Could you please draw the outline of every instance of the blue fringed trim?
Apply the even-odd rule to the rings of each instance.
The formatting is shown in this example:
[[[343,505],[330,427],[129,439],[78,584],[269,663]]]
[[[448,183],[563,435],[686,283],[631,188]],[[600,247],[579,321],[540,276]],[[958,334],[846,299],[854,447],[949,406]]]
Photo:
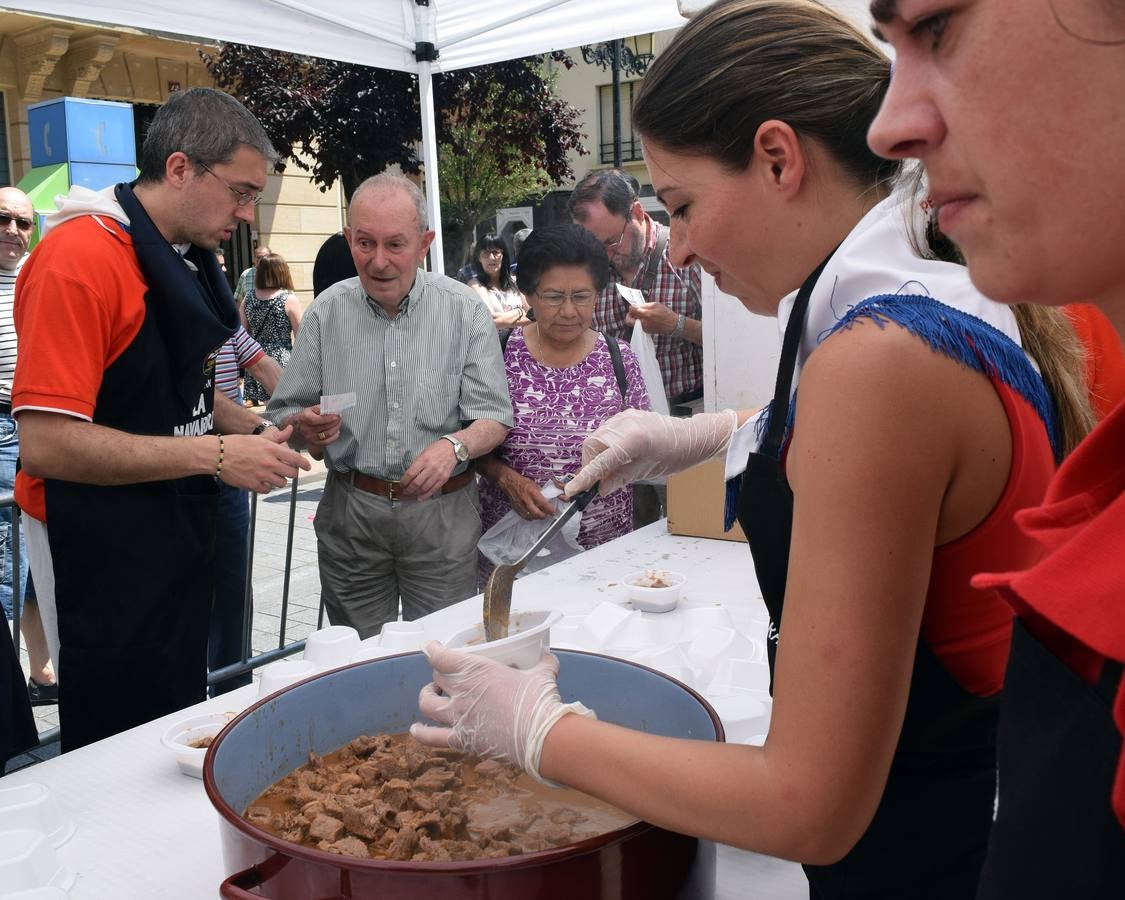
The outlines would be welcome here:
[[[737,518],[739,500],[742,482],[742,474],[727,481],[726,485],[724,509],[724,532],[729,532],[733,527]]]
[[[1043,380],[1020,347],[1003,333],[983,320],[924,295],[885,294],[867,298],[851,308],[821,339],[841,329],[848,328],[859,318],[866,318],[883,327],[883,318],[892,321],[927,342],[932,349],[991,378],[996,378],[1023,397],[1035,410],[1045,425],[1056,461],[1061,461],[1063,454],[1062,438],[1055,403]],[[736,517],[742,477],[726,482],[725,529],[730,530]],[[768,431],[770,418],[775,411],[772,402],[756,423],[756,434],[760,447]],[[791,431],[795,419],[796,391],[787,413],[786,434]]]
[[[870,319],[883,328],[883,319],[888,319],[927,342],[932,349],[990,378],[996,378],[1023,397],[1035,410],[1045,425],[1056,460],[1062,460],[1062,441],[1055,403],[1043,380],[1020,347],[1003,333],[983,320],[927,296],[894,294],[873,296],[857,304],[833,327],[832,333],[849,327],[859,318]]]

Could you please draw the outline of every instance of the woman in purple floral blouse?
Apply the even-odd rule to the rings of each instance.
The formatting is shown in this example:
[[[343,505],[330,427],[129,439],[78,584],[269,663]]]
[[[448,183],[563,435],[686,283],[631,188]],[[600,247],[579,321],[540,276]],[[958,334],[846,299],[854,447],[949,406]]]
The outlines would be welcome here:
[[[533,310],[534,322],[512,332],[505,348],[505,363],[515,422],[504,442],[489,456],[479,461],[483,530],[489,529],[512,508],[525,518],[544,519],[554,514],[554,502],[544,498],[540,487],[581,467],[582,440],[607,419],[626,408],[649,409],[649,400],[637,360],[627,344],[618,343],[625,384],[619,383],[607,337],[591,329],[595,299],[609,277],[609,264],[604,245],[581,225],[569,224],[534,229],[520,250],[517,282]],[[628,488],[594,499],[583,513],[578,543],[588,549],[631,531],[632,495]],[[482,570],[491,569],[482,556]]]

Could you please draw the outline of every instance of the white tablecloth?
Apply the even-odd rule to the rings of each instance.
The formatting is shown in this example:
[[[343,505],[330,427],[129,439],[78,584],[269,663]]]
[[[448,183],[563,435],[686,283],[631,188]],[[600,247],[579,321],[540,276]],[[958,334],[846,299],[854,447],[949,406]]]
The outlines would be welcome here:
[[[206,797],[201,781],[181,774],[159,738],[172,723],[195,714],[243,709],[256,699],[256,687],[252,685],[0,779],[0,788],[31,782],[44,783],[77,827],[74,837],[60,849],[60,856],[79,876],[70,896],[76,900],[159,897],[163,900],[215,897],[224,876],[216,814]],[[663,521],[515,582],[513,609],[558,609],[569,615],[583,615],[605,600],[625,602],[621,578],[640,569],[665,568],[686,573],[690,577],[679,609],[712,605],[727,607],[740,630],[760,630],[761,597],[757,592],[751,557],[744,544],[675,536],[665,533]],[[717,897],[723,900],[802,900],[808,896],[806,879],[795,864],[721,846]],[[481,598],[473,598],[422,619],[430,636],[443,638],[480,620]]]

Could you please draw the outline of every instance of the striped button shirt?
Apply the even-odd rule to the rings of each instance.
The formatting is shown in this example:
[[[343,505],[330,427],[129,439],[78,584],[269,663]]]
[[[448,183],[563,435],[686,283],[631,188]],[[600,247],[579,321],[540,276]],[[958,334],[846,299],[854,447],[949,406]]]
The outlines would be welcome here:
[[[510,428],[513,418],[500,346],[490,313],[474,291],[452,279],[418,270],[413,286],[394,320],[366,295],[357,276],[337,283],[318,296],[303,318],[289,363],[267,408],[267,416],[276,423],[320,401],[320,396],[356,392],[358,404],[344,412],[340,438],[326,447],[326,462],[334,472],[354,471],[398,481],[417,455],[433,442],[477,419],[495,420]]]
[[[698,394],[703,388],[702,348],[683,338],[662,334],[653,334],[655,349],[668,401],[674,404],[678,399]],[[698,266],[676,267],[669,261],[667,245],[652,287],[644,292],[647,302],[658,302],[689,319],[702,320],[701,277]],[[610,281],[598,297],[594,317],[594,329],[627,341],[632,338],[632,327],[624,324],[629,305],[615,289],[615,273],[611,272]],[[654,250],[658,233],[667,232],[669,228],[645,216],[650,225],[646,247],[637,273],[630,286],[641,289],[650,256]]]
[[[26,252],[18,262],[14,270],[0,269],[0,403],[10,404],[12,381],[15,369],[17,356],[17,337],[13,319],[13,308],[16,279],[28,256]]]
[[[235,334],[223,344],[219,351],[216,361],[215,378],[215,387],[224,393],[233,401],[241,405],[243,401],[243,397],[239,381],[240,369],[246,369],[254,365],[265,355],[265,351],[257,341],[240,324]]]

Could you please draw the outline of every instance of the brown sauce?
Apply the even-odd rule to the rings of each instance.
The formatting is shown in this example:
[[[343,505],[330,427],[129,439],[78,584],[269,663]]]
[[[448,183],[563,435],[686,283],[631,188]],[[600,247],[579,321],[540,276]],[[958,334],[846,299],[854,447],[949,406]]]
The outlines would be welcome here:
[[[425,748],[408,734],[361,736],[339,750],[321,757],[311,753],[309,762],[267,788],[248,807],[243,816],[254,825],[288,841],[334,853],[365,858],[423,861],[497,858],[563,846],[624,827],[637,820],[613,806],[576,790],[547,788],[514,767],[452,751]]]

